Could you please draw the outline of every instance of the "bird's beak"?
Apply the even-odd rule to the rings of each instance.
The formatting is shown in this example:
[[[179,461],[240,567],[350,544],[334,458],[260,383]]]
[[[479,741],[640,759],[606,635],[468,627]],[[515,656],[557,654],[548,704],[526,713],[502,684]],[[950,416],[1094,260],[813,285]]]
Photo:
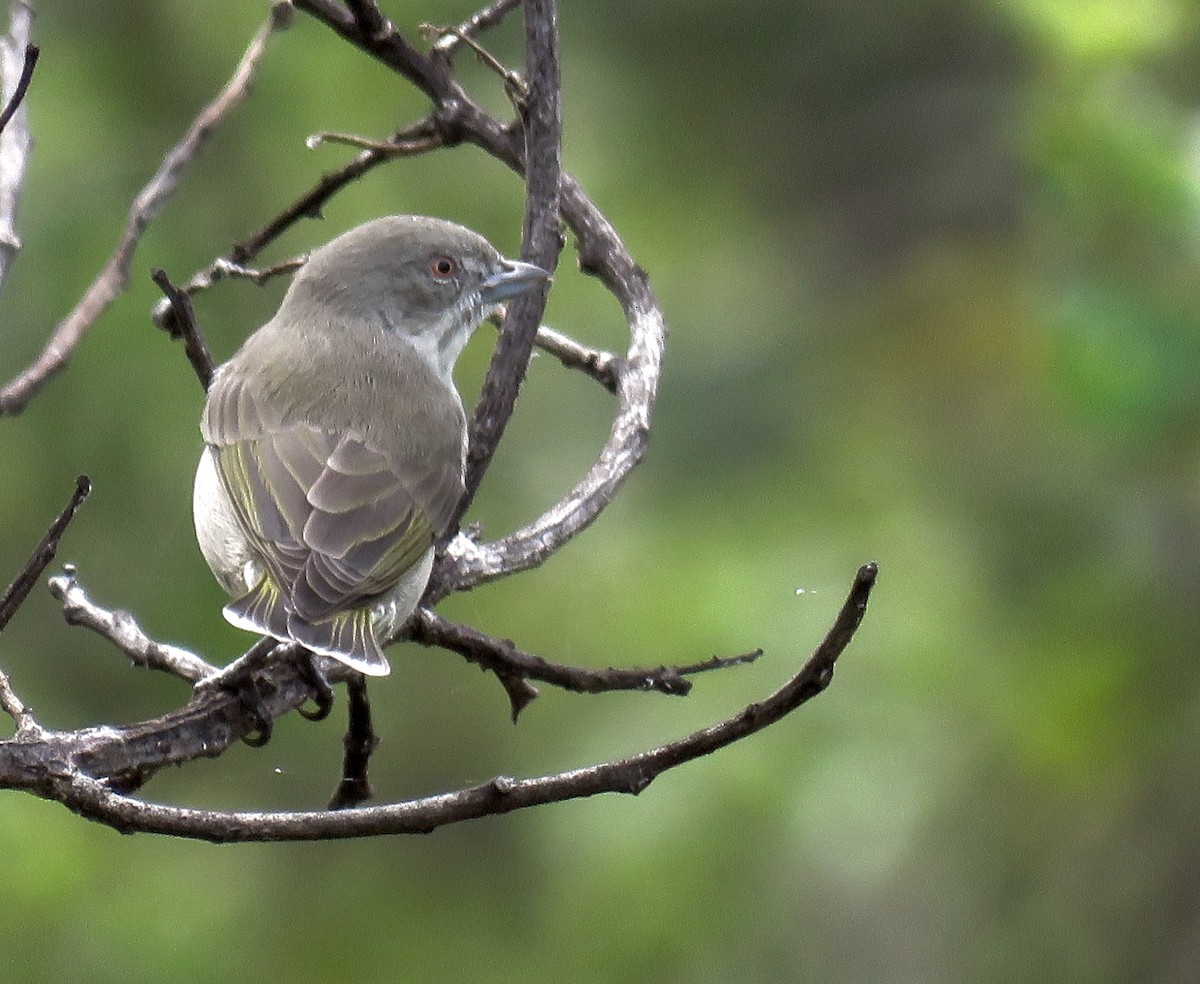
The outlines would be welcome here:
[[[481,286],[481,293],[484,303],[488,305],[506,300],[552,280],[552,276],[540,267],[533,264],[505,259],[502,262],[500,270],[486,279]]]

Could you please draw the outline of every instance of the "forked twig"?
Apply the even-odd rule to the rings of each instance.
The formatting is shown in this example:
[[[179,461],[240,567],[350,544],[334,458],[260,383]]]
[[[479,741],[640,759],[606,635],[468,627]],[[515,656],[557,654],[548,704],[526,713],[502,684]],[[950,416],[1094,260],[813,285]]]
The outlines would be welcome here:
[[[155,174],[134,199],[121,239],[99,274],[70,313],[55,329],[48,343],[36,360],[0,390],[0,415],[20,413],[45,384],[63,368],[84,336],[113,302],[128,286],[133,255],[146,228],[175,189],[187,168],[198,155],[212,134],[246,97],[271,35],[291,22],[291,4],[276,2],[267,20],[252,40],[229,81],[217,96],[200,112],[183,137],[166,155]]]

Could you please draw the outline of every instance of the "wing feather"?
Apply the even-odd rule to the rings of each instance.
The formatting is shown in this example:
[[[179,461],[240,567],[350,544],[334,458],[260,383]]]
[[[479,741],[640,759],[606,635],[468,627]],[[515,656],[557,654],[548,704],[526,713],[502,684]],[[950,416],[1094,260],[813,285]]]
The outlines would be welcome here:
[[[293,620],[318,621],[359,605],[390,589],[424,554],[447,523],[462,490],[461,461],[429,463],[411,454],[391,453],[353,432],[332,434],[306,420],[273,411],[243,378],[219,373],[210,392],[202,429],[213,450],[217,469],[239,521],[278,588],[282,604]],[[412,447],[412,441],[401,441],[398,447]]]

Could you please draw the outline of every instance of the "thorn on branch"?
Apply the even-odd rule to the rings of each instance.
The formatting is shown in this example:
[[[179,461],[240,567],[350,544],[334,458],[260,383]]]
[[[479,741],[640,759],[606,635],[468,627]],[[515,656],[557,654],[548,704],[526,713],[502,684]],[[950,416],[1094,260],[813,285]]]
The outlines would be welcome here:
[[[79,508],[89,495],[92,487],[89,477],[81,474],[76,480],[75,488],[68,503],[53,522],[18,574],[0,597],[0,632],[4,629],[54,558],[60,541],[68,526]]]
[[[8,102],[0,113],[0,134],[5,129],[27,94],[40,52],[39,48],[36,44],[30,43],[25,46],[23,67],[16,86]]]

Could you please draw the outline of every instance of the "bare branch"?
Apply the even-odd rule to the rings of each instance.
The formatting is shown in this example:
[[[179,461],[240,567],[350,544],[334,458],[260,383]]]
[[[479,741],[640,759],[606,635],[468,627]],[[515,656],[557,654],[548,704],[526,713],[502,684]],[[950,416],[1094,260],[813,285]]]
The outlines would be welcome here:
[[[68,503],[51,525],[21,570],[0,597],[0,632],[6,626],[54,558],[60,540],[77,511],[91,491],[91,480],[84,474],[76,478],[76,486]]]
[[[361,32],[368,37],[374,37],[385,33],[390,29],[390,25],[380,10],[375,0],[345,0],[346,5],[352,14]]]
[[[38,48],[31,43],[32,9],[27,3],[15,0],[10,5],[9,35],[0,39],[0,93],[8,94],[8,102],[0,118],[0,284],[4,281],[7,271],[20,249],[21,242],[16,230],[16,215],[27,162],[32,143],[23,102],[37,60]]]
[[[30,738],[43,736],[45,732],[37,722],[30,709],[20,698],[14,689],[8,676],[0,671],[0,709],[10,716],[16,725],[16,736],[18,740],[26,740]]]
[[[187,168],[197,156],[211,135],[246,97],[271,36],[290,21],[291,4],[276,3],[269,17],[251,42],[226,86],[198,115],[182,139],[167,153],[155,174],[133,201],[123,235],[104,267],[72,311],[57,327],[41,355],[0,391],[0,414],[20,413],[36,393],[63,368],[86,333],[128,285],[133,255],[146,228],[175,189]]]
[[[439,101],[440,96],[451,90],[461,92],[460,87],[454,82],[444,61],[431,59],[420,52],[389,24],[385,23],[379,31],[365,31],[352,11],[335,0],[294,0],[295,6],[322,21],[339,35],[399,71],[433,100]]]
[[[529,93],[528,86],[520,74],[508,68],[471,36],[460,32],[459,28],[454,26],[439,26],[423,22],[418,28],[427,40],[443,41],[448,37],[454,37],[460,43],[470,48],[475,54],[479,62],[495,73],[502,81],[506,93],[517,108],[522,109]],[[441,53],[436,43],[433,51]]]
[[[167,304],[160,320],[155,319],[159,326],[174,339],[182,339],[185,353],[203,388],[207,391],[216,368],[214,360],[200,331],[188,292],[174,285],[162,269],[153,269],[150,277],[166,296]]]
[[[617,357],[609,352],[587,348],[568,336],[548,326],[540,325],[534,342],[537,347],[557,359],[567,368],[579,371],[593,379],[611,393],[616,393],[618,384]]]
[[[498,674],[541,681],[568,691],[593,694],[618,690],[636,690],[653,691],[683,697],[691,691],[692,683],[686,677],[697,673],[751,663],[761,655],[761,650],[727,658],[716,657],[693,664],[652,668],[584,668],[555,663],[517,649],[511,641],[495,639],[468,626],[452,623],[426,609],[418,609],[407,626],[412,640],[426,646],[436,646],[454,651],[466,659]],[[514,708],[514,719],[524,705]]]
[[[443,142],[440,136],[431,130],[428,122],[424,121],[383,141],[372,140],[355,134],[327,131],[323,131],[309,136],[304,143],[309,149],[314,150],[325,144],[338,144],[377,152],[389,157],[413,156],[431,151],[443,146]]]
[[[599,276],[620,301],[630,323],[630,346],[618,369],[618,407],[610,434],[596,462],[570,492],[537,520],[494,543],[475,543],[461,533],[451,541],[438,564],[424,603],[429,604],[453,591],[465,589],[539,564],[592,523],[614,497],[645,453],[656,394],[666,330],[661,310],[645,272],[633,261],[620,238],[571,177],[563,175],[561,200],[564,216],[579,239],[580,265]]]
[[[164,276],[155,278],[181,313],[189,294],[226,275],[264,276],[242,265],[299,219],[316,214],[330,197],[382,161],[468,141],[527,178],[522,257],[553,271],[562,247],[561,217],[577,236],[580,269],[599,278],[622,305],[630,330],[629,348],[623,356],[591,350],[539,325],[546,292],[519,298],[507,313],[472,423],[465,511],[509,421],[535,343],[600,381],[616,395],[615,420],[598,458],[578,484],[545,515],[497,542],[480,544],[460,533],[439,559],[425,602],[539,564],[597,518],[646,452],[665,338],[664,319],[649,282],[612,226],[561,167],[556,7],[553,0],[525,0],[526,72],[514,122],[501,122],[478,106],[449,73],[454,44],[443,38],[428,56],[417,50],[385,18],[374,0],[295,0],[298,6],[420,88],[435,104],[427,118],[384,144],[328,133],[313,139],[348,142],[363,149],[349,164],[321,179],[310,191],[180,290]],[[25,789],[124,831],[145,830],[216,841],[289,840],[427,831],[445,823],[603,792],[637,793],[664,771],[761,730],[824,690],[863,615],[876,574],[875,565],[865,565],[827,637],[799,673],[780,690],[729,719],[628,759],[533,779],[498,779],[470,789],[389,806],[324,813],[222,813],[157,806],[127,797],[162,766],[220,754],[232,743],[254,733],[269,736],[271,723],[318,692],[319,712],[327,712],[332,691],[314,676],[299,647],[264,639],[221,671],[194,654],[150,641],[126,613],[104,611],[82,593],[71,569],[50,583],[67,617],[109,638],[136,661],[201,684],[188,706],[150,722],[56,734],[41,729],[1,674],[0,706],[17,721],[19,741],[0,742],[0,787]],[[131,255],[145,229],[210,131],[243,98],[268,37],[284,20],[280,4],[222,93],[200,116],[132,206],[126,233],[108,265],[55,335],[40,359],[0,394],[0,411],[16,412],[67,360],[77,342],[128,282]],[[579,692],[634,688],[686,694],[691,674],[753,661],[759,652],[672,668],[587,670],[553,664],[472,629],[420,610],[407,629],[418,642],[444,646],[493,671],[507,690],[514,717],[537,693],[531,678]],[[343,779],[331,806],[355,806],[371,794],[366,768],[376,742],[364,682],[338,664],[330,678],[348,682],[352,705]],[[465,38],[500,19],[517,4],[498,1],[449,34]],[[202,378],[212,368],[195,349],[188,353]],[[253,694],[254,702],[239,700],[235,684]],[[506,80],[518,77],[496,63]]]
[[[189,298],[209,289],[224,279],[247,279],[260,286],[277,276],[293,272],[301,267],[307,259],[306,255],[279,262],[271,266],[259,269],[244,266],[222,257],[215,260],[207,267],[197,272],[179,289]],[[151,310],[151,317],[156,326],[174,336],[172,326],[174,309],[170,297],[159,298]]]
[[[228,259],[239,266],[249,262],[268,244],[301,219],[320,217],[322,207],[333,195],[377,166],[402,155],[396,148],[404,142],[404,134],[411,131],[403,131],[386,145],[365,150],[340,169],[323,175],[314,187],[270,220],[266,225],[231,249]],[[415,131],[410,139],[415,143],[420,139]],[[437,145],[431,142],[430,147]]]
[[[562,216],[577,237],[581,270],[599,277],[622,305],[630,325],[630,346],[618,370],[618,408],[610,435],[593,466],[573,489],[543,516],[494,544],[477,544],[461,534],[453,539],[438,562],[422,604],[430,605],[449,594],[541,563],[597,518],[645,454],[656,395],[666,331],[663,315],[645,272],[635,263],[614,227],[608,222],[569,174],[559,174],[558,201]],[[437,61],[424,58],[401,39],[386,44],[361,37],[349,12],[329,0],[296,0],[296,5],[430,94],[440,106],[434,117],[448,144],[461,139],[472,141],[501,162],[524,174],[526,166],[525,145],[515,138],[521,134],[491,118],[468,97]],[[486,389],[476,413],[469,472],[476,483],[481,476],[494,426],[504,416],[504,389],[517,387],[511,382]],[[530,102],[530,115],[549,127],[539,95],[541,66],[531,65],[528,75],[534,90]],[[526,345],[523,335],[501,354],[499,344],[491,368],[502,358],[505,364]],[[553,45],[545,38],[529,38],[527,45]],[[521,299],[525,306],[541,302],[533,293]],[[548,8],[536,7],[538,23],[544,23]],[[516,365],[517,378],[523,378],[524,362]],[[526,18],[534,20],[535,6],[527,7]]]
[[[448,58],[452,57],[459,46],[467,40],[475,38],[484,30],[500,24],[510,12],[520,5],[521,0],[499,0],[482,9],[453,29],[441,29],[439,38],[433,46],[433,52]]]
[[[340,810],[355,807],[373,797],[373,791],[367,775],[370,757],[378,747],[379,740],[373,729],[366,679],[360,674],[352,674],[347,681],[347,690],[349,710],[347,732],[343,740],[344,750],[343,775],[328,806],[329,810]]]
[[[37,45],[28,42],[24,49],[22,70],[6,106],[0,112],[0,134],[5,129],[21,104],[28,90],[40,51]]]
[[[561,163],[561,113],[557,18],[554,0],[526,0],[525,11],[528,92],[523,123],[526,194],[522,258],[553,273],[563,244],[558,222]],[[544,287],[515,299],[509,306],[471,422],[465,476],[466,493],[455,518],[460,520],[472,501],[511,416],[526,371],[549,288]]]
[[[705,755],[768,727],[825,690],[832,679],[834,665],[860,625],[878,569],[873,563],[861,567],[848,596],[828,634],[801,670],[776,692],[719,723],[629,758],[536,778],[518,779],[499,777],[475,787],[385,806],[334,811],[282,812],[220,812],[150,804],[113,791],[120,781],[100,782],[94,769],[47,771],[46,759],[102,761],[105,747],[130,740],[130,730],[88,733],[88,756],[63,747],[59,739],[73,736],[50,735],[40,741],[0,742],[0,785],[27,790],[63,804],[78,814],[125,832],[151,832],[221,843],[311,840],[429,832],[450,823],[609,792],[639,794],[661,773]],[[128,783],[143,778],[140,774],[118,776]]]
[[[76,578],[76,569],[69,564],[62,573],[49,579],[48,586],[53,597],[61,602],[64,619],[70,624],[87,628],[111,642],[136,665],[165,672],[189,682],[196,683],[215,674],[219,669],[188,650],[157,642],[146,635],[129,612],[122,610],[109,611],[94,604]]]

